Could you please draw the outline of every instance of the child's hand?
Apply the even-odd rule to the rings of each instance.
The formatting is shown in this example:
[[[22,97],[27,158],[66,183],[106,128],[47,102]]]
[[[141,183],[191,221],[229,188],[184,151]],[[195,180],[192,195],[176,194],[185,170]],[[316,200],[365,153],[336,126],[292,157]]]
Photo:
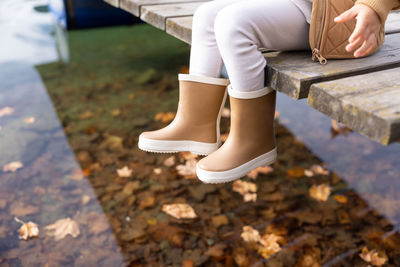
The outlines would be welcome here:
[[[356,4],[350,9],[344,12],[333,20],[338,23],[346,22],[355,19],[357,20],[355,29],[349,39],[349,43],[346,47],[347,52],[351,52],[357,49],[354,53],[354,57],[359,57],[367,55],[374,49],[377,47],[377,38],[378,38],[381,25],[380,19],[378,15],[373,9],[366,5],[360,4]]]

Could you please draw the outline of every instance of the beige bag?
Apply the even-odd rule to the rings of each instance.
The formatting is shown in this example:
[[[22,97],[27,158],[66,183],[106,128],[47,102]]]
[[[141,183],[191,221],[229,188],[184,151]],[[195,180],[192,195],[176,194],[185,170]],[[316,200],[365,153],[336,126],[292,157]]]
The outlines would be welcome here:
[[[352,7],[355,1],[351,0],[314,0],[313,4],[309,37],[309,40],[312,52],[312,59],[317,60],[322,64],[327,64],[327,59],[337,59],[354,58],[353,52],[350,53],[345,50],[346,45],[348,44],[348,40],[354,29],[356,24],[355,19],[345,23],[338,23],[334,22],[334,18]],[[377,35],[378,41],[377,48],[369,54],[374,53],[383,44],[385,35],[384,34],[384,27],[383,25],[378,37]]]

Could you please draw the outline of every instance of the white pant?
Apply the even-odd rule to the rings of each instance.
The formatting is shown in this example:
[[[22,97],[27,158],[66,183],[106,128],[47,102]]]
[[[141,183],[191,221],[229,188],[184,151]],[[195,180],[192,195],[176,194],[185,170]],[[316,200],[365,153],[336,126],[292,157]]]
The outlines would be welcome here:
[[[265,87],[265,75],[264,70],[267,64],[266,60],[259,49],[263,48],[285,50],[304,50],[309,49],[308,34],[309,26],[304,15],[297,6],[289,0],[216,0],[205,3],[198,8],[194,15],[192,29],[192,44],[190,58],[190,74],[211,77],[220,77],[223,63],[225,65],[233,90],[248,92],[256,91]]]

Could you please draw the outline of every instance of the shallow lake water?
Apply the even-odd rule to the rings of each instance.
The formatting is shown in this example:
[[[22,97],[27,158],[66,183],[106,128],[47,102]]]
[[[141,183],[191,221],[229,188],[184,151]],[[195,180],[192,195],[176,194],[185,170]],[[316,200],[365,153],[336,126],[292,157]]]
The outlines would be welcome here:
[[[71,63],[68,67],[55,63],[36,68],[17,62],[0,65],[0,147],[0,266],[327,266],[368,266],[359,255],[364,248],[377,251],[378,259],[386,261],[385,266],[400,266],[400,145],[381,146],[356,133],[335,134],[328,118],[307,106],[305,101],[294,101],[283,95],[278,96],[276,127],[279,154],[277,162],[265,174],[259,173],[257,178],[245,177],[241,180],[257,185],[255,201],[245,201],[232,184],[206,185],[198,181],[189,164],[199,159],[187,154],[152,154],[137,150],[137,140],[140,132],[161,127],[169,122],[164,112],[174,112],[177,101],[177,73],[186,71],[189,50],[186,45],[147,25],[70,32]],[[194,209],[197,217],[192,219],[177,219],[163,211],[163,204],[187,203]],[[26,241],[18,239],[21,224],[15,221],[15,216],[26,222],[31,221],[39,225],[39,236]],[[269,242],[247,242],[242,236],[244,226],[252,226],[262,237],[277,237],[279,250]],[[69,229],[60,227],[59,239],[47,226],[69,217],[79,227],[79,233],[64,235]],[[320,184],[329,186],[332,190],[326,200],[319,201],[310,194],[310,189]],[[2,169],[12,162],[21,162],[22,166],[15,171]],[[229,116],[222,119],[222,133],[228,133]],[[125,166],[133,172],[124,175],[116,171]],[[323,171],[310,172],[313,165],[321,167]]]

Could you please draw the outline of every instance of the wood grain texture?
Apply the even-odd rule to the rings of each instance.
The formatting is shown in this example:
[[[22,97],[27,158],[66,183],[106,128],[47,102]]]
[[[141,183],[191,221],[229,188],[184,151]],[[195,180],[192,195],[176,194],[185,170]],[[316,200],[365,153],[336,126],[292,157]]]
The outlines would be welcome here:
[[[165,5],[161,5],[143,6],[141,9],[141,14],[140,18],[144,21],[160,29],[165,30],[166,28],[166,22],[168,18],[188,16],[192,16],[197,8],[205,2],[194,2],[192,3],[171,4]]]
[[[120,8],[125,10],[138,17],[140,17],[141,13],[141,7],[146,6],[152,5],[169,4],[185,3],[194,2],[203,2],[206,0],[120,0]]]
[[[312,85],[308,99],[309,105],[330,117],[338,121],[343,123],[352,129],[384,145],[400,140],[400,68],[388,70],[327,82]]]
[[[295,99],[306,98],[308,94],[311,84],[320,82],[333,80],[351,76],[373,72],[380,70],[392,68],[400,66],[400,34],[387,35],[385,44],[380,48],[378,52],[371,56],[365,58],[340,60],[329,60],[327,65],[322,65],[312,61],[310,52],[283,52],[279,53],[265,54],[268,64],[267,69],[268,85],[277,90]]]
[[[191,16],[189,17],[185,17],[171,18],[167,19],[166,26],[166,32],[171,35],[189,44],[191,43],[191,33],[192,33],[191,29],[193,17]]]
[[[117,8],[119,8],[119,0],[104,0],[105,2]]]

